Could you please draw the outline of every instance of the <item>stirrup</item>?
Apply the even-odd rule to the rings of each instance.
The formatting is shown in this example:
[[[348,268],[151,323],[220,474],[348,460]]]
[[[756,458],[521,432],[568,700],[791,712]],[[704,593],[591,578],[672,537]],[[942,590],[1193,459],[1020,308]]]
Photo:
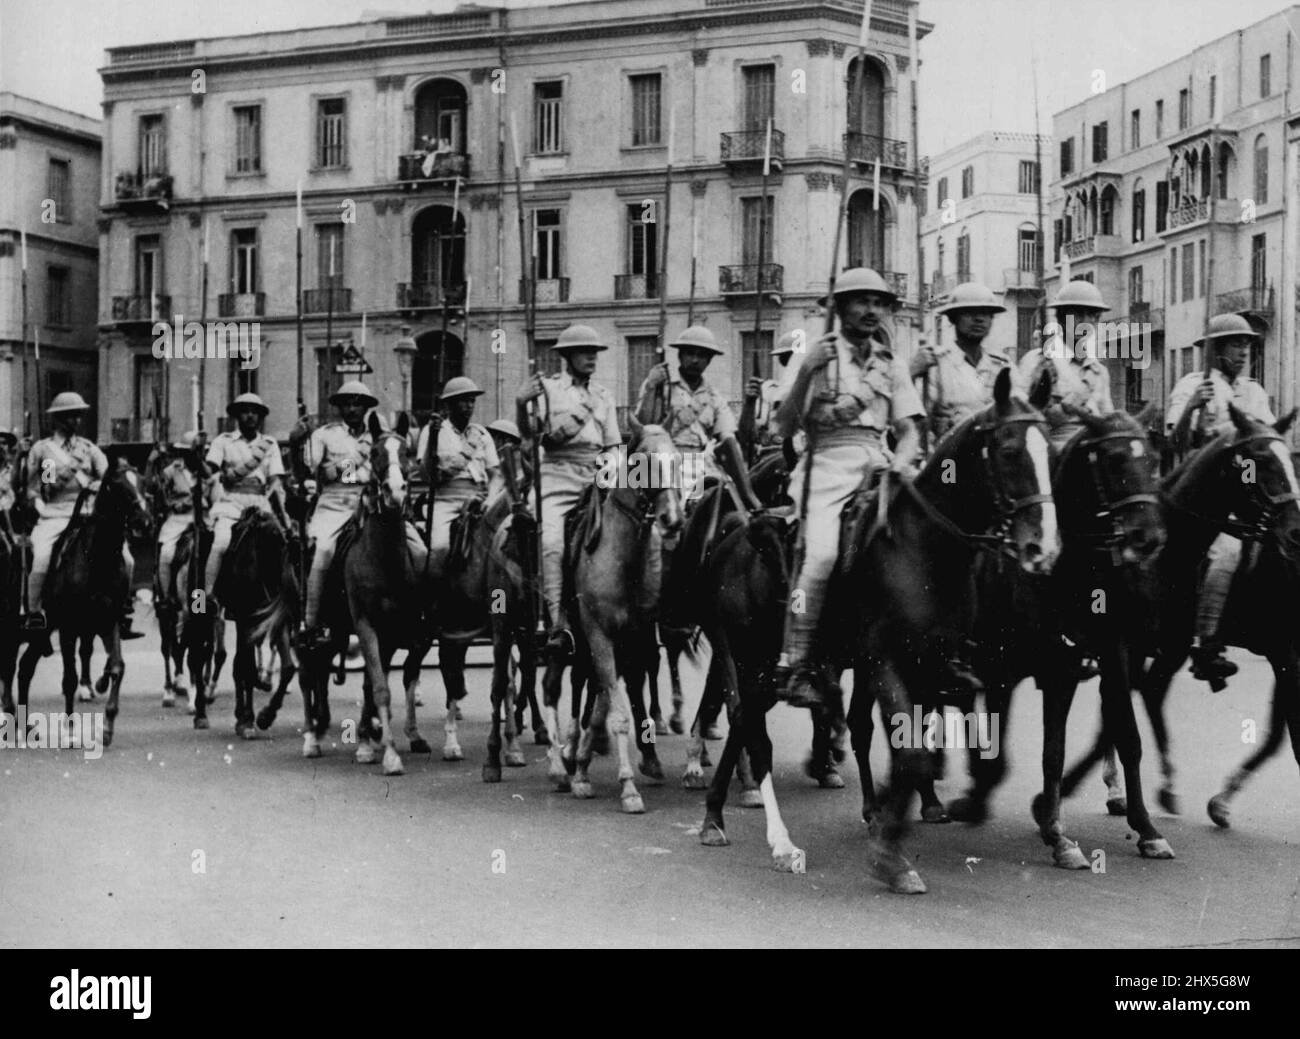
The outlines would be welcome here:
[[[44,610],[39,609],[30,611],[23,617],[22,626],[23,630],[28,631],[38,631],[42,632],[48,630],[48,621]]]
[[[567,628],[560,627],[553,630],[548,634],[545,647],[547,651],[562,657],[572,656],[576,650],[575,642],[571,631]]]
[[[823,692],[824,678],[819,669],[805,665],[793,669],[787,664],[778,664],[773,674],[773,682],[775,699],[796,708],[819,709],[825,706],[826,700]]]

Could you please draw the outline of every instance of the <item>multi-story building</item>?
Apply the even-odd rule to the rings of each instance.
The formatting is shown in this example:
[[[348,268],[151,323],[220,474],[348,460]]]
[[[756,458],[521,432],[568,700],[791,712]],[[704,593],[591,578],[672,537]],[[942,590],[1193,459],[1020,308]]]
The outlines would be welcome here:
[[[1208,313],[1241,313],[1265,336],[1251,363],[1252,374],[1264,384],[1278,408],[1294,404],[1295,256],[1299,215],[1287,189],[1300,159],[1290,95],[1295,82],[1294,27],[1300,26],[1300,7],[1294,7],[1206,44],[1174,62],[1093,96],[1053,117],[1058,159],[1052,188],[1053,250],[1047,290],[1054,293],[1064,260],[1072,277],[1093,280],[1112,309],[1103,319],[1129,323],[1148,334],[1154,356],[1148,369],[1113,356],[1110,363],[1114,399],[1136,409],[1148,401],[1164,403],[1175,380],[1203,364],[1202,352],[1191,344],[1201,333]]]
[[[11,93],[0,92],[0,199],[0,429],[21,431],[30,412],[32,433],[41,430],[42,410],[59,391],[76,390],[94,406],[97,377],[96,326],[98,307],[98,235],[101,129],[97,120]],[[26,231],[27,349],[24,363],[22,300],[24,252],[21,241]]]
[[[769,343],[796,326],[819,330],[846,142],[852,159],[848,222],[840,264],[867,263],[886,272],[907,302],[898,326],[916,312],[916,165],[910,139],[909,0],[875,0],[861,92],[847,97],[863,6],[859,0],[593,0],[517,10],[464,5],[452,14],[381,18],[359,24],[111,49],[102,72],[105,94],[101,434],[148,438],[160,408],[191,423],[199,367],[207,427],[235,391],[254,387],[273,409],[268,429],[283,431],[294,417],[298,371],[295,240],[298,185],[303,206],[303,397],[314,413],[340,380],[341,339],[364,349],[371,384],[387,408],[432,408],[442,380],[466,373],[487,390],[480,414],[508,414],[527,370],[525,274],[536,263],[535,341],[544,348],[572,321],[591,324],[614,345],[597,374],[626,406],[656,356],[662,306],[669,338],[692,321],[707,324],[730,351],[709,373],[734,401],[755,364],[767,370]],[[261,320],[261,365],[251,372],[223,360],[159,362],[152,350],[155,317]],[[765,205],[761,177],[770,120],[772,164]]]
[[[995,320],[986,344],[1016,358],[1031,347],[1041,296],[1039,281],[1039,164],[1051,154],[1050,138],[1031,135],[988,130],[930,159],[931,204],[922,222],[926,269],[931,271],[931,302],[940,304],[957,284],[975,280],[1001,296],[1009,311]],[[952,341],[946,319],[936,316],[930,319],[932,342]]]

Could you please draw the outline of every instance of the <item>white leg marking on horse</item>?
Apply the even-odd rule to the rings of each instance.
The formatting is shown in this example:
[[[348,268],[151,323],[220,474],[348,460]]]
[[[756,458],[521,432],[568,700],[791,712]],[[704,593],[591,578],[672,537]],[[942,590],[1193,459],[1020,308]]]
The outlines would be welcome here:
[[[792,855],[796,851],[780,813],[770,771],[761,782],[760,789],[763,800],[766,819],[766,836],[774,857]]]
[[[1026,432],[1026,447],[1034,466],[1040,494],[1051,495],[1051,488],[1048,442],[1042,431],[1031,425]],[[1054,502],[1048,502],[1041,505],[1042,515],[1042,549],[1047,559],[1054,559],[1061,551],[1055,506]]]

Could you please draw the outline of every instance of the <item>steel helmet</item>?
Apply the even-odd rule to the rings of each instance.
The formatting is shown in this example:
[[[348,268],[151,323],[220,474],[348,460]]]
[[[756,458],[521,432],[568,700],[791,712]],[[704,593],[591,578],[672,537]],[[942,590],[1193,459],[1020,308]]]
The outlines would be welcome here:
[[[191,430],[185,432],[172,446],[174,450],[181,451],[190,450],[196,445],[198,438],[197,431]]]
[[[47,414],[53,414],[63,412],[82,411],[89,410],[89,406],[79,393],[66,391],[58,394],[47,409]]]
[[[985,286],[977,282],[965,282],[956,286],[949,295],[948,302],[936,309],[936,313],[950,315],[962,311],[983,311],[993,313],[1004,313],[1007,308],[997,300],[993,292]]]
[[[368,407],[376,407],[379,402],[364,383],[359,380],[351,380],[343,384],[329,397],[329,402],[336,405],[340,404],[343,398],[356,397],[366,401]]]
[[[444,387],[439,399],[443,401],[462,396],[476,396],[483,395],[485,391],[480,390],[474,382],[467,377],[459,376],[448,380]]]
[[[787,354],[791,354],[795,352],[795,345],[799,340],[800,336],[805,334],[801,331],[792,331],[784,334],[780,339],[770,354],[775,357]]]
[[[594,329],[587,325],[575,324],[565,329],[551,349],[558,351],[573,349],[584,349],[607,350],[609,346],[602,341],[600,337]]]
[[[226,411],[228,415],[234,416],[237,411],[247,407],[251,407],[259,412],[264,417],[269,414],[269,409],[257,394],[249,392],[239,395],[227,405]]]
[[[522,439],[519,429],[515,422],[507,419],[497,419],[487,426],[489,432],[499,434],[516,442],[520,442]]]
[[[1253,329],[1245,318],[1234,313],[1215,316],[1210,320],[1208,333],[1202,337],[1195,340],[1193,344],[1199,346],[1213,340],[1247,337],[1254,339],[1261,339],[1260,334]]]
[[[837,297],[857,292],[873,292],[888,297],[891,302],[897,302],[897,294],[877,271],[865,267],[858,267],[845,270],[836,279],[833,295]],[[825,307],[827,303],[827,295],[818,299],[819,305]]]
[[[1080,279],[1070,281],[1060,288],[1056,297],[1050,305],[1055,309],[1065,308],[1090,309],[1100,313],[1110,309],[1093,283]]]
[[[669,345],[676,348],[685,347],[698,349],[718,355],[724,354],[725,350],[718,346],[716,339],[712,332],[704,326],[696,325],[686,329],[673,341]]]

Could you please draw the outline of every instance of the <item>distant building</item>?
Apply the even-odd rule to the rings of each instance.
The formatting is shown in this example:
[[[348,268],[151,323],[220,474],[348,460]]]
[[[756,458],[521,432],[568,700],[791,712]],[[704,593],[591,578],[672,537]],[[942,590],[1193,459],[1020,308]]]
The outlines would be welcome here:
[[[1294,7],[1204,45],[1184,57],[1060,112],[1054,117],[1055,177],[1051,185],[1053,232],[1048,292],[1056,291],[1063,251],[1072,277],[1093,280],[1112,308],[1105,320],[1132,322],[1149,330],[1155,356],[1146,370],[1118,359],[1110,362],[1113,396],[1135,410],[1149,400],[1163,405],[1175,380],[1203,364],[1202,352],[1191,343],[1202,334],[1207,311],[1242,313],[1265,337],[1251,361],[1251,373],[1265,385],[1279,411],[1295,403],[1295,280],[1300,215],[1289,187],[1300,160],[1294,97],[1297,58],[1291,37],[1300,26],[1300,7]],[[1212,287],[1207,274],[1214,258]]]
[[[32,412],[32,432],[40,431],[40,411],[59,392],[74,389],[95,405],[97,376],[96,325],[98,306],[98,235],[101,129],[97,120],[11,93],[0,92],[0,203],[0,429],[23,430],[25,413]],[[27,238],[28,351],[26,387],[22,377],[22,230]],[[40,380],[38,385],[36,347],[40,350]],[[94,429],[94,412],[86,428]]]
[[[930,159],[930,205],[922,223],[926,266],[930,273],[932,306],[943,302],[957,283],[979,281],[1002,298],[1009,311],[995,320],[986,345],[1006,352],[1013,360],[1031,348],[1031,335],[1037,326],[1039,297],[1038,168],[1034,135],[987,131]],[[932,342],[953,342],[948,319],[935,315],[930,319]],[[1041,137],[1038,144],[1044,162],[1051,155],[1051,138]]]
[[[861,100],[846,97],[863,7],[858,0],[594,0],[516,10],[466,5],[450,13],[246,36],[113,48],[103,67],[106,151],[103,179],[105,290],[99,318],[106,349],[100,432],[118,439],[151,438],[164,400],[175,432],[192,420],[198,362],[154,359],[152,326],[160,316],[261,321],[261,365],[254,371],[211,359],[204,367],[203,419],[210,430],[233,392],[255,388],[273,409],[269,429],[283,432],[293,420],[296,398],[295,193],[303,184],[304,398],[315,413],[339,382],[340,339],[360,347],[365,314],[367,379],[389,411],[404,403],[399,343],[415,346],[408,395],[415,411],[432,409],[441,381],[463,372],[486,389],[480,415],[508,414],[527,369],[513,136],[523,152],[524,234],[536,259],[536,340],[544,348],[575,320],[591,324],[613,344],[597,375],[626,407],[656,356],[661,292],[666,294],[668,337],[704,321],[730,350],[708,373],[737,402],[754,364],[768,371],[770,344],[788,329],[819,330],[846,138],[852,159],[850,217],[840,264],[867,263],[886,273],[907,303],[897,322],[904,341],[917,308],[915,175],[910,136],[909,0],[876,0]],[[760,187],[768,117],[773,121],[771,196],[764,216]],[[208,237],[208,295],[200,300],[204,227]],[[657,259],[670,214],[666,287]],[[671,214],[663,192],[669,154],[674,162]],[[760,335],[755,341],[755,294],[765,289]],[[878,167],[880,205],[872,205]]]

